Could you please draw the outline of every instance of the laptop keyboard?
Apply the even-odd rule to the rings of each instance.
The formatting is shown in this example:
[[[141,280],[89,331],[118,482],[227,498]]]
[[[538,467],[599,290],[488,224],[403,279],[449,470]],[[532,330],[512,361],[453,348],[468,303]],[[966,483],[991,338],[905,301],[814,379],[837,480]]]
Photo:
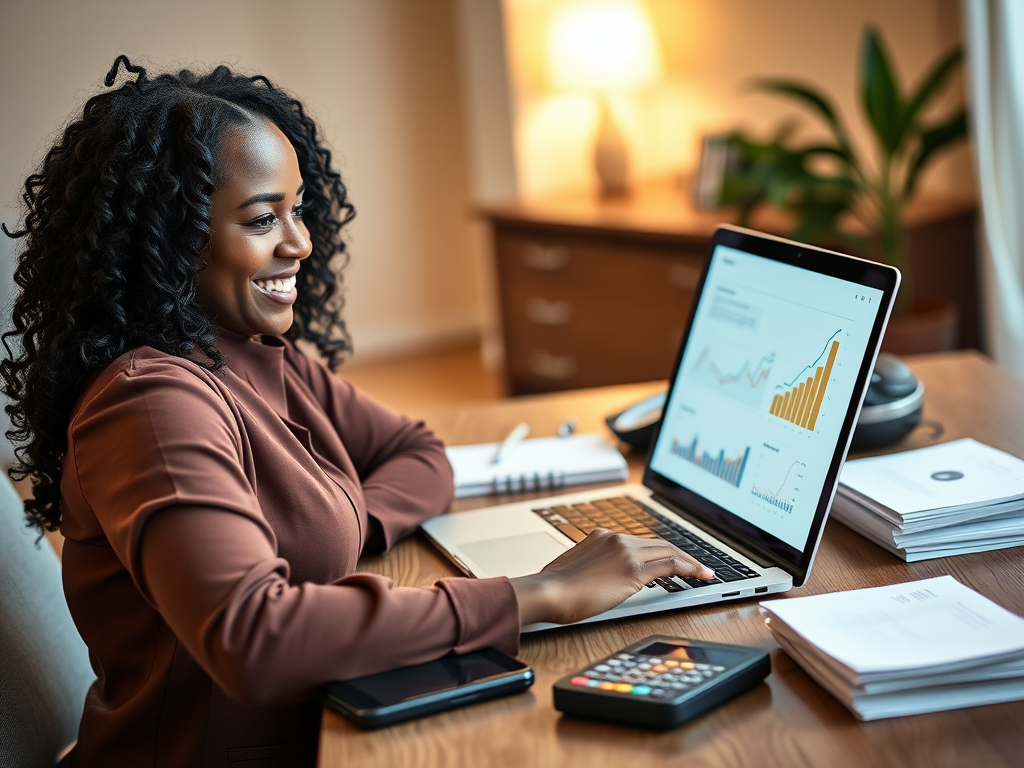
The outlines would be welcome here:
[[[669,592],[679,592],[691,588],[758,577],[758,573],[708,542],[696,534],[658,514],[648,506],[635,499],[623,496],[596,500],[572,505],[560,505],[532,510],[547,522],[574,541],[579,542],[595,529],[600,527],[645,538],[660,538],[668,541],[715,571],[716,578],[710,581],[687,577],[659,578],[646,586],[653,588],[659,586]]]

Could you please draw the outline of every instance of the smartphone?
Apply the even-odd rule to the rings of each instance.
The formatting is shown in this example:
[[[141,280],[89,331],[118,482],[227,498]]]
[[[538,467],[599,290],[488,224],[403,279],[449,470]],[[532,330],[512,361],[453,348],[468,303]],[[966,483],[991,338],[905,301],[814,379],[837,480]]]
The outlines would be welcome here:
[[[325,695],[327,704],[361,727],[369,729],[377,728],[474,703],[520,692],[531,686],[534,680],[533,671],[524,663],[494,649],[483,650],[457,656],[448,656],[438,660],[378,674],[328,684]]]

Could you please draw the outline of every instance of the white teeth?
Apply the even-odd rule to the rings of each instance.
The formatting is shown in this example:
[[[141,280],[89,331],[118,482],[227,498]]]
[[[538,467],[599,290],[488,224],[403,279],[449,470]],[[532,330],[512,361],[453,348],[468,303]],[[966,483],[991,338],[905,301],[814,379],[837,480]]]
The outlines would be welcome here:
[[[296,278],[294,275],[285,279],[278,279],[253,281],[255,285],[263,291],[269,293],[273,292],[278,293],[288,293],[296,286]]]

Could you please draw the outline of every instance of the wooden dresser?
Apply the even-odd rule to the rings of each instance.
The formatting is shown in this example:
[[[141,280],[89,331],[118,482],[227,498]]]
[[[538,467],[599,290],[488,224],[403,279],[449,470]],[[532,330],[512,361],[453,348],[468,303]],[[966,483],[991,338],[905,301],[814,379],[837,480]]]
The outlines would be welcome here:
[[[489,205],[478,211],[492,229],[503,344],[505,384],[508,394],[516,395],[668,378],[686,324],[709,241],[717,225],[729,219],[729,212],[695,210],[685,195],[668,186],[643,188],[620,200],[577,196]],[[954,300],[961,308],[961,344],[978,347],[977,296],[974,249],[974,203],[920,203],[911,214],[910,245],[913,261],[928,260],[915,270],[920,296]],[[757,221],[759,229],[785,232],[786,220],[776,216]]]

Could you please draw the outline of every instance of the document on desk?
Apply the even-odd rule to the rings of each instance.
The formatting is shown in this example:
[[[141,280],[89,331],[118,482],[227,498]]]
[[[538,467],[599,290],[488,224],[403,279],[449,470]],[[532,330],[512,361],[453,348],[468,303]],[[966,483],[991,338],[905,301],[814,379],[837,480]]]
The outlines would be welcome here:
[[[1024,698],[1024,620],[947,575],[942,577],[888,586],[791,599],[761,602],[761,611],[774,638],[807,672],[864,720],[944,710]]]
[[[874,510],[897,516],[896,522],[905,522],[917,516],[940,512],[947,514],[1005,502],[1019,501],[1024,495],[1024,460],[972,439],[962,439],[928,447],[894,454],[847,461],[839,478],[843,486],[873,503]]]
[[[456,498],[523,491],[556,489],[573,484],[624,481],[628,475],[627,463],[614,444],[602,435],[594,433],[559,437],[548,437],[523,440],[513,452],[498,463],[494,462],[499,443],[478,444],[447,447],[447,455],[454,472]]]

